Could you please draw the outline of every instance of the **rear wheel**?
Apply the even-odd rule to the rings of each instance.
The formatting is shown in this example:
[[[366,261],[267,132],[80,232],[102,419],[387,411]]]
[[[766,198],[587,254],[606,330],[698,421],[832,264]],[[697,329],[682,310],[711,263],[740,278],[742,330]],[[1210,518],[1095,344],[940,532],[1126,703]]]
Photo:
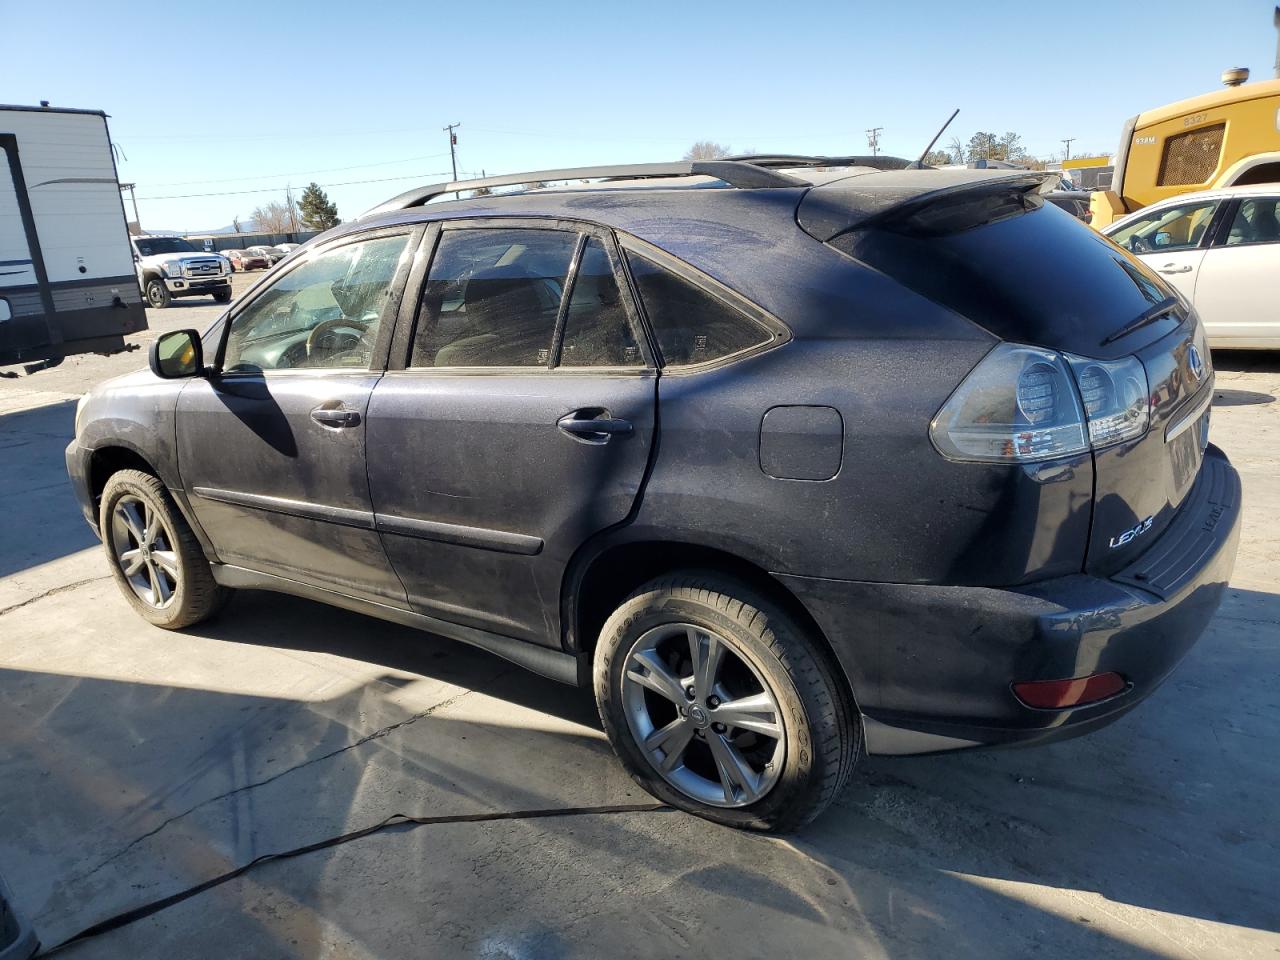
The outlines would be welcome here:
[[[99,517],[100,529],[114,579],[133,608],[151,623],[169,629],[185,628],[209,617],[221,607],[230,592],[217,584],[197,539],[162,483],[155,477],[137,470],[121,470],[109,477],[103,492]]]
[[[170,305],[172,297],[163,280],[154,277],[147,283],[145,292],[148,306],[157,309],[163,309]]]
[[[755,830],[783,831],[797,828],[822,813],[847,780],[860,750],[861,730],[850,699],[814,642],[792,619],[747,585],[712,573],[671,575],[645,585],[626,599],[604,625],[594,659],[595,692],[604,726],[619,757],[639,785],[666,802],[716,822]]]

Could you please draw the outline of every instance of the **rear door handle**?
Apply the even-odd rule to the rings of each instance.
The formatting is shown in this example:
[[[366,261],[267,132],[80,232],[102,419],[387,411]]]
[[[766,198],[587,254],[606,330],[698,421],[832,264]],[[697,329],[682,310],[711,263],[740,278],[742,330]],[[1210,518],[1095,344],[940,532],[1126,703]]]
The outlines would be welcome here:
[[[608,411],[596,408],[575,411],[557,420],[557,427],[578,441],[597,445],[607,443],[614,435],[626,435],[633,432],[633,424],[628,420],[609,417]]]
[[[341,428],[355,426],[360,423],[360,414],[356,411],[323,407],[317,407],[311,411],[311,419],[327,427]]]
[[[1167,265],[1164,267],[1158,268],[1158,272],[1165,274],[1177,274],[1191,272],[1192,268],[1190,265],[1186,265],[1178,267],[1174,267],[1171,265]]]

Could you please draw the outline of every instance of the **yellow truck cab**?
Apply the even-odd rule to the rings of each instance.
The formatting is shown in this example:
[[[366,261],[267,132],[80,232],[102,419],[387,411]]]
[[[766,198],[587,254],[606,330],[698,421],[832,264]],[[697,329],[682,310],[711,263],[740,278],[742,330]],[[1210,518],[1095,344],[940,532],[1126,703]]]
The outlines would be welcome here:
[[[1248,70],[1228,70],[1222,76],[1228,87],[1145,112],[1127,122],[1115,160],[1111,189],[1091,196],[1091,225],[1099,229],[1144,206],[1182,193],[1234,185],[1280,182],[1280,79],[1244,84]]]

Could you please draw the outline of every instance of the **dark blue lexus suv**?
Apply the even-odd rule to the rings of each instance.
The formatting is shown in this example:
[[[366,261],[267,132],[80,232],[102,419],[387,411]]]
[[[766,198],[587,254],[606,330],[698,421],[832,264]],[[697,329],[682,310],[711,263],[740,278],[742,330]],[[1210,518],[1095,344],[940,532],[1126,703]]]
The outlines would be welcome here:
[[[782,831],[814,818],[843,786],[860,754],[908,754],[1058,738],[1090,731],[1132,709],[1169,674],[1212,617],[1234,562],[1240,519],[1239,476],[1207,436],[1214,375],[1202,328],[1190,306],[1137,259],[1044,200],[1053,180],[1023,171],[933,170],[877,160],[753,156],[737,160],[547,171],[414,190],[319,237],[262,279],[207,332],[169,332],[153,345],[150,369],[103,384],[81,401],[67,467],[126,599],[151,623],[181,629],[212,615],[234,588],[268,589],[309,597],[474,644],[552,678],[593,688],[606,731],[630,774],[662,800],[725,824]]]

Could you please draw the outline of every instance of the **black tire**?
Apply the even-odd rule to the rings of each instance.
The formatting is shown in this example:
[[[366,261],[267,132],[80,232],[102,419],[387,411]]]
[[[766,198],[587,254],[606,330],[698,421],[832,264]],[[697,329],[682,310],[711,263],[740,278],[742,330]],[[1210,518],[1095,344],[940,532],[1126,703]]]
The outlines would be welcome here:
[[[113,473],[106,483],[101,500],[99,522],[105,549],[113,576],[125,597],[139,614],[151,623],[166,629],[182,629],[209,618],[223,606],[231,592],[217,584],[199,542],[165,487],[155,476],[131,468]],[[177,576],[166,575],[161,589],[172,583],[167,600],[161,605],[143,598],[127,573],[120,555],[124,547],[142,547],[123,519],[115,525],[116,508],[125,501],[144,504],[160,522],[160,528],[152,536],[143,570],[134,575],[151,583],[154,597],[155,575],[160,572],[160,564],[152,562],[151,555],[160,556],[162,546],[167,548],[164,560],[176,566]]]
[[[230,302],[232,298],[232,293],[230,289],[226,290],[216,291],[213,295],[215,302],[221,304],[225,304]]]
[[[668,575],[644,585],[626,598],[603,626],[594,657],[594,686],[601,719],[617,755],[638,784],[662,801],[715,822],[746,829],[783,833],[798,828],[822,813],[846,783],[861,751],[862,730],[852,699],[817,643],[788,615],[748,585],[714,572],[687,571]],[[776,777],[760,798],[740,806],[712,805],[682,791],[660,773],[638,741],[629,720],[624,678],[629,656],[665,625],[686,624],[715,635],[758,680],[780,709],[784,732],[772,742],[786,744],[779,773],[771,761],[759,775]],[[708,710],[697,717],[704,729],[697,733],[710,750],[711,730],[705,727]],[[726,783],[724,800],[729,803],[733,789]],[[710,708],[717,698],[696,701]],[[729,726],[729,739],[743,735]],[[694,714],[691,697],[688,717]]]
[[[155,309],[163,309],[169,307],[172,301],[172,295],[162,279],[152,278],[147,282],[145,292],[148,306]]]

